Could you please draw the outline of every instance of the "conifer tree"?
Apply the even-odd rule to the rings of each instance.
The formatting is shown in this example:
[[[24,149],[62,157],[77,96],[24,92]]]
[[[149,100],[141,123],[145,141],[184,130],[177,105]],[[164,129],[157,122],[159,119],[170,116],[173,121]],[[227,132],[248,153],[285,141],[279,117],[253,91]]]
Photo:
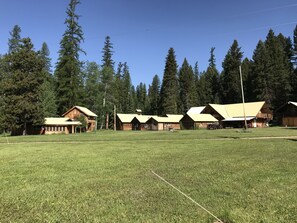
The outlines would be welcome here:
[[[117,71],[114,78],[113,87],[113,92],[115,100],[115,102],[117,113],[123,113],[122,104],[122,92],[121,94],[122,88],[122,75],[123,65],[120,61],[118,64]]]
[[[197,95],[197,99],[196,103],[199,107],[201,104],[202,93],[201,90],[202,90],[200,84],[200,78],[199,71],[198,62],[196,62],[194,68],[194,72],[195,84]]]
[[[180,100],[180,107],[178,110],[179,113],[183,113],[184,114],[192,107],[196,105],[197,105],[197,93],[195,83],[195,79],[193,70],[191,66],[190,66],[185,58],[181,68],[179,71],[179,81],[180,97],[179,102]]]
[[[238,44],[237,40],[234,40],[234,41],[227,54],[223,62],[223,72],[221,76],[222,92],[222,99],[223,103],[238,103],[242,101],[241,93],[239,69],[240,64],[241,66],[241,61],[243,54],[241,51],[241,49]]]
[[[170,48],[167,55],[166,60],[164,72],[161,89],[160,97],[160,101],[161,109],[160,114],[176,114],[178,110],[178,94],[179,90],[178,89],[177,72],[178,66],[176,60],[175,53],[173,48]]]
[[[134,111],[134,107],[133,100],[131,92],[131,87],[132,87],[130,74],[129,69],[129,68],[126,62],[123,65],[122,85],[121,92],[122,97],[121,100],[121,106],[124,113],[133,113]]]
[[[44,118],[42,103],[40,99],[41,89],[44,79],[43,74],[44,62],[34,50],[30,38],[25,38],[20,40],[20,45],[19,49],[5,56],[4,61],[6,70],[4,79],[1,83],[1,87],[4,95],[5,95],[3,102],[4,106],[4,118],[3,120],[4,128],[12,131],[12,135],[21,134],[26,134],[29,125],[39,125],[43,124]]]
[[[10,32],[11,38],[10,38],[8,43],[9,47],[8,53],[10,53],[18,51],[20,47],[21,43],[20,44],[21,38],[21,34],[20,36],[21,30],[20,26],[16,25],[12,28],[14,29]]]
[[[218,103],[220,102],[219,93],[219,73],[216,67],[216,63],[214,52],[215,48],[213,47],[212,46],[210,53],[209,65],[205,73],[205,103]]]
[[[247,58],[246,57],[243,61],[241,66],[243,79],[243,85],[245,100],[247,102],[252,102],[256,100],[253,93],[253,87],[252,83],[253,79],[252,66],[252,62]]]
[[[113,44],[111,43],[110,36],[106,36],[103,49],[102,52],[103,53],[102,60],[102,67],[108,67],[114,70],[114,62],[112,58],[113,52],[114,54],[113,48]]]
[[[51,72],[51,60],[49,56],[50,52],[46,43],[44,42],[40,51],[40,56],[44,63],[43,73],[44,79],[45,77],[44,82],[41,88],[42,88],[41,100],[42,102],[45,117],[55,117],[57,114],[56,96],[55,89],[55,83],[54,78]]]
[[[201,73],[199,77],[198,86],[199,103],[200,102],[198,105],[203,106],[207,105],[209,102],[209,95],[207,93],[208,89],[207,88],[206,78],[206,74],[205,71]]]
[[[0,135],[4,130],[3,122],[4,120],[4,92],[2,87],[0,87]],[[4,81],[4,74],[5,70],[4,65],[5,65],[3,57],[0,54],[0,86],[2,86],[2,82]]]
[[[137,107],[135,108],[140,109],[141,109],[144,114],[148,113],[147,108],[148,108],[148,104],[147,93],[146,84],[141,82],[136,88],[136,93]]]
[[[108,129],[111,120],[109,118],[110,115],[113,111],[114,106],[116,103],[116,99],[113,91],[114,75],[114,62],[112,58],[113,52],[113,45],[110,40],[110,36],[106,36],[104,46],[102,51],[103,55],[102,57],[101,76],[101,85],[102,85],[101,89],[103,93],[103,101],[102,105],[103,109],[101,117],[101,128],[103,128],[103,122],[105,122],[105,128]]]
[[[65,21],[66,26],[66,30],[60,43],[59,57],[57,62],[55,74],[57,82],[57,96],[58,112],[60,115],[67,111],[71,107],[81,103],[82,102],[83,88],[82,72],[81,70],[82,64],[79,58],[79,54],[84,52],[80,46],[81,42],[84,40],[83,36],[83,32],[81,27],[78,22],[79,17],[76,13],[77,5],[81,2],[78,0],[70,0],[66,13],[67,17]]]
[[[148,91],[149,109],[149,113],[153,115],[158,115],[159,108],[160,94],[160,80],[158,75],[155,75],[153,78],[151,85],[149,87]]]
[[[99,65],[95,62],[87,62],[86,65],[84,73],[85,73],[85,89],[86,95],[84,105],[96,114],[99,114],[102,109],[102,95],[100,91],[100,81],[101,83]]]
[[[270,76],[270,84],[272,87],[272,91],[271,104],[273,108],[277,108],[285,103],[289,100],[291,91],[291,86],[289,82],[290,78],[290,67],[288,63],[288,57],[285,50],[284,46],[278,38],[277,38],[272,30],[269,30],[265,43],[265,47],[267,51],[268,64],[267,65],[267,72]]]
[[[270,104],[271,104],[273,95],[273,91],[271,83],[270,83],[273,78],[269,72],[268,71],[268,54],[265,45],[263,41],[259,41],[255,50],[253,54],[253,69],[252,67],[253,77],[254,77],[252,82],[253,84],[253,93],[255,97],[256,100],[263,100]]]
[[[292,96],[291,96],[293,101],[296,101],[297,99],[297,24],[296,26],[293,33],[293,45],[292,60],[294,72],[293,73],[291,81],[292,83]]]

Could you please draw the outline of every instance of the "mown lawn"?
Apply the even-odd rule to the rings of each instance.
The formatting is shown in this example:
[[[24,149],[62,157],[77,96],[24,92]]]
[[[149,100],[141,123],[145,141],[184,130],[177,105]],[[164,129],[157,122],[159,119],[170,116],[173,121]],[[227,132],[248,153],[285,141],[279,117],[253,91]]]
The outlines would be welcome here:
[[[297,136],[297,129],[268,128],[266,129],[255,129],[246,133],[234,129],[210,131],[204,130],[168,132],[122,132],[102,131],[88,134],[16,137],[0,137],[0,222],[202,222],[214,222],[214,218],[155,176],[151,171],[156,172],[217,216],[229,222],[297,222],[297,139],[290,138],[284,139],[254,139],[255,137],[282,136]]]

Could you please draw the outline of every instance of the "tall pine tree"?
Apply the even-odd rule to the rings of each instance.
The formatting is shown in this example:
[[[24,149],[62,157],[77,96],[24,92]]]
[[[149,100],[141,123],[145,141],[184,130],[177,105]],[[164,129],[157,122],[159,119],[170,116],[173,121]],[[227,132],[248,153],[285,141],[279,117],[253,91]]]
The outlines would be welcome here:
[[[297,24],[296,26],[293,33],[293,47],[292,60],[294,72],[292,78],[292,99],[293,101],[297,101]]]
[[[253,81],[252,79],[253,87],[253,93],[256,100],[263,100],[270,104],[273,96],[272,84],[271,86],[270,80],[272,80],[271,74],[267,72],[268,68],[268,58],[267,51],[265,45],[263,41],[259,41],[253,54],[253,60],[252,69]]]
[[[100,91],[100,84],[101,82],[99,65],[95,62],[87,62],[86,64],[84,74],[85,72],[85,96],[86,94],[84,105],[96,114],[99,114],[102,109],[102,94]]]
[[[0,87],[0,135],[4,130],[3,122],[5,117],[4,116],[4,92],[2,87]],[[2,86],[2,82],[4,81],[4,74],[5,70],[8,70],[6,69],[5,69],[4,65],[5,65],[3,57],[0,54],[0,86]]]
[[[116,98],[115,98],[113,86],[114,82],[114,62],[112,58],[113,52],[113,45],[110,40],[110,38],[108,35],[105,39],[104,46],[102,51],[103,55],[102,57],[101,76],[101,90],[103,94],[103,100],[102,104],[103,110],[101,116],[101,128],[103,128],[103,124],[105,121],[105,128],[108,129],[111,124],[110,115],[113,111],[114,106],[116,103]]]
[[[179,93],[178,86],[177,73],[178,65],[177,65],[175,53],[173,48],[170,48],[167,55],[166,60],[164,72],[161,89],[160,98],[160,103],[161,105],[160,110],[160,114],[164,115],[167,114],[177,114],[178,110],[178,91]]]
[[[133,98],[131,93],[131,89],[132,85],[131,80],[129,69],[129,68],[126,62],[123,65],[122,85],[122,89],[121,94],[122,94],[122,98],[121,102],[124,114],[125,113],[133,113],[134,111],[134,103]]]
[[[29,126],[40,125],[44,123],[44,116],[41,99],[41,89],[44,79],[43,72],[44,62],[40,57],[37,52],[34,51],[30,38],[25,38],[20,40],[20,45],[19,49],[10,53],[4,57],[4,61],[6,70],[1,86],[4,95],[3,105],[4,103],[4,115],[3,124],[5,129],[11,130],[12,135],[23,134],[27,134],[27,130]]]
[[[137,104],[136,102],[137,107],[135,108],[142,110],[143,113],[146,114],[149,112],[147,110],[148,106],[148,102],[147,91],[146,84],[141,82],[136,88],[136,96]]]
[[[197,93],[195,84],[195,80],[194,73],[192,68],[188,63],[188,62],[185,58],[181,68],[179,71],[179,83],[180,95],[179,93],[180,99],[179,97],[180,106],[178,110],[179,113],[183,113],[184,114],[192,107],[196,105],[197,105]]]
[[[82,102],[83,88],[82,72],[81,69],[82,64],[79,58],[79,54],[83,52],[84,53],[80,46],[81,42],[84,40],[83,36],[83,32],[81,27],[78,23],[79,17],[76,13],[77,5],[81,2],[78,0],[70,0],[66,13],[67,17],[65,21],[66,26],[66,30],[60,43],[59,57],[57,62],[55,74],[57,81],[57,96],[58,112],[60,115],[67,111],[71,107],[79,104]]]
[[[272,108],[277,108],[285,103],[289,100],[291,91],[290,76],[291,72],[287,54],[285,49],[286,47],[282,43],[278,37],[276,37],[273,31],[270,29],[265,42],[265,46],[267,53],[267,72],[270,76],[270,84],[272,92],[271,102]]]
[[[10,53],[18,51],[20,47],[21,43],[20,40],[21,42],[21,37],[20,32],[21,34],[21,30],[20,26],[16,25],[12,28],[14,29],[10,32],[11,38],[9,40],[8,44],[9,48],[8,53]]]
[[[158,115],[159,108],[160,94],[160,80],[158,75],[155,75],[153,78],[151,85],[149,87],[148,91],[149,109],[149,113],[152,115]]]
[[[256,100],[253,93],[253,83],[252,85],[253,80],[252,63],[253,62],[248,59],[249,58],[245,58],[243,61],[241,66],[242,70],[243,84],[245,100],[247,102],[252,102]]]
[[[216,67],[216,62],[214,52],[215,48],[213,47],[212,46],[210,53],[209,65],[205,73],[205,93],[204,91],[205,97],[205,104],[210,103],[218,103],[220,102],[219,91],[219,73]]]
[[[243,54],[241,51],[241,49],[238,44],[237,40],[234,40],[234,41],[227,54],[223,62],[223,71],[221,76],[222,92],[222,102],[226,104],[229,103],[237,103],[241,102],[242,98],[241,96],[241,92],[239,72],[239,66],[241,65],[241,61]]]
[[[49,56],[50,52],[46,43],[44,42],[40,51],[40,56],[44,63],[43,73],[44,79],[45,77],[44,82],[42,86],[42,91],[41,98],[45,117],[53,117],[57,116],[56,94],[55,89],[55,81],[53,76],[51,72],[51,60]]]

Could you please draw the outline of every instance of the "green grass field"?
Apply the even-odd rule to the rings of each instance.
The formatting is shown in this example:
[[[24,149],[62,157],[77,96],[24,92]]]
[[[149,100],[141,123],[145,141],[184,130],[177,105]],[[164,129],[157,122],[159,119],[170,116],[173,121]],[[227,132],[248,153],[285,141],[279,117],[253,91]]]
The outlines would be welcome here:
[[[42,136],[0,137],[0,222],[147,222],[197,222],[206,223],[215,222],[214,218],[155,176],[151,171],[154,171],[220,218],[226,222],[263,222],[280,223],[297,222],[297,129],[274,128],[254,129],[246,133],[236,129],[163,132],[124,132],[102,131],[87,134]],[[271,136],[287,138],[267,138]]]

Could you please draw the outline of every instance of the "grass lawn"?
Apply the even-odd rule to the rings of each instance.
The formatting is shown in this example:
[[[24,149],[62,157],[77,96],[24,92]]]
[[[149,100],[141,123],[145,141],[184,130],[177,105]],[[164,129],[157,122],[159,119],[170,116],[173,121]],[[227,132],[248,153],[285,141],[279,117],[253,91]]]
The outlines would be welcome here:
[[[246,133],[233,129],[212,131],[208,130],[165,132],[122,132],[102,131],[87,134],[42,136],[0,137],[0,222],[147,222],[197,222],[206,223],[214,222],[214,218],[155,176],[151,171],[154,171],[220,218],[228,222],[265,222],[281,223],[296,222],[297,216],[297,129],[273,128],[253,129]],[[267,136],[280,137],[289,137],[296,136],[296,138],[278,138],[268,139]]]

